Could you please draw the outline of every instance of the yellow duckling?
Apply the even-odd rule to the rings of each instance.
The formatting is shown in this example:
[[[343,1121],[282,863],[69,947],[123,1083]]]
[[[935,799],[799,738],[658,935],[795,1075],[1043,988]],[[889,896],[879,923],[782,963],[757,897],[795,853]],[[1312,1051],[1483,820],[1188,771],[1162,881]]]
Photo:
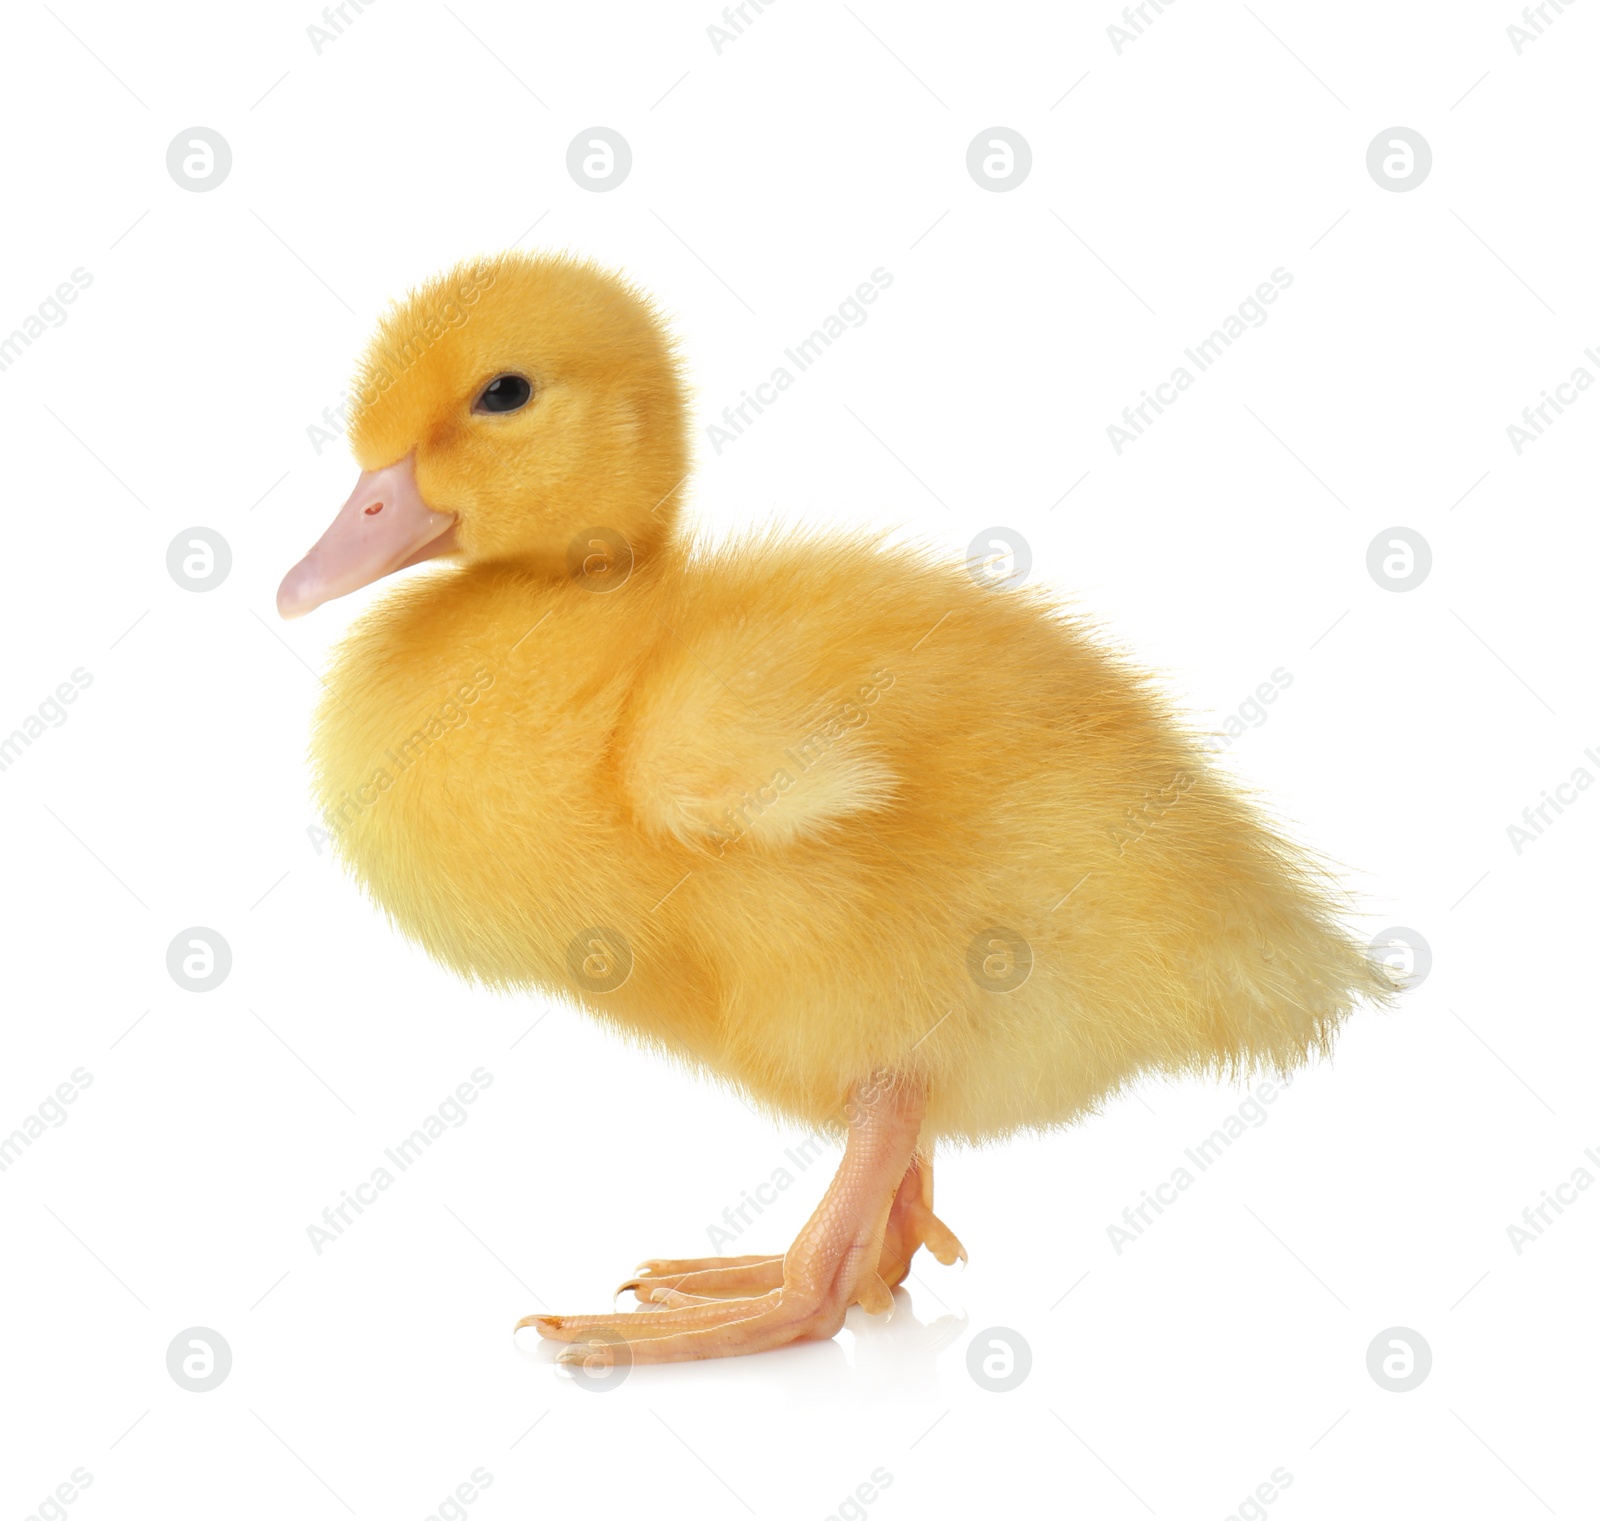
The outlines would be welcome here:
[[[628,1285],[655,1313],[528,1317],[572,1361],[667,1361],[751,1352],[837,1331],[851,1302],[882,1310],[920,1245],[948,1264],[964,1249],[932,1211],[931,1148],[939,1138],[976,1141],[1072,1121],[1139,1076],[1291,1067],[1326,1046],[1356,1001],[1393,990],[1337,920],[1338,897],[1312,859],[1279,836],[1219,772],[1135,668],[1091,639],[1041,594],[982,585],[962,567],[868,537],[752,538],[711,555],[691,554],[677,521],[688,464],[686,400],[671,342],[650,303],[620,278],[573,258],[509,255],[460,268],[419,290],[384,320],[359,378],[349,436],[363,473],[330,529],[281,585],[279,611],[292,617],[414,562],[445,554],[456,568],[408,582],[359,620],[337,655],[315,725],[315,784],[347,865],[404,932],[469,980],[566,995],[634,1037],[715,1074],[794,1122],[843,1131],[846,1154],[821,1204],[786,1255],[647,1262]]]

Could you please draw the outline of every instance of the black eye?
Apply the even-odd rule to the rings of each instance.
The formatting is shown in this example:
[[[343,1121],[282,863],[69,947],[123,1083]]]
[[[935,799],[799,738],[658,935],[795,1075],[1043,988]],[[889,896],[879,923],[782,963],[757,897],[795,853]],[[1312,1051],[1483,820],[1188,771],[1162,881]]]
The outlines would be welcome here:
[[[515,374],[503,374],[492,380],[483,390],[473,407],[474,412],[500,414],[513,412],[527,404],[532,395],[532,386],[525,377]]]

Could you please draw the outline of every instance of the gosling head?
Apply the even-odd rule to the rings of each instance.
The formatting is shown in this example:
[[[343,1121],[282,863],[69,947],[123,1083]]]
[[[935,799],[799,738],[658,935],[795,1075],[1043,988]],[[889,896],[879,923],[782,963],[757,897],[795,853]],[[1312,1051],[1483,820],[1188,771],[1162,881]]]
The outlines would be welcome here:
[[[553,578],[569,575],[569,549],[585,530],[603,527],[623,536],[637,563],[653,555],[671,535],[688,460],[685,401],[671,341],[648,300],[618,277],[573,257],[509,254],[459,267],[424,286],[385,317],[358,374],[348,434],[362,472],[351,495],[320,540],[283,580],[277,599],[280,615],[290,619],[405,567],[445,554],[467,562],[507,562]]]

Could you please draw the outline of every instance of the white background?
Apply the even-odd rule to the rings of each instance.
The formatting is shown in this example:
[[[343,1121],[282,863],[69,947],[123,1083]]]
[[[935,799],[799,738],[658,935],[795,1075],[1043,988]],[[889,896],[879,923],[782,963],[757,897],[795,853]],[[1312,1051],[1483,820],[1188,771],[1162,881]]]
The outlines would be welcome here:
[[[954,6],[778,0],[718,53],[712,4],[561,6],[382,0],[316,53],[308,4],[127,6],[65,0],[8,14],[0,333],[20,324],[78,267],[94,282],[0,377],[7,568],[0,732],[10,732],[81,666],[93,683],[0,777],[7,940],[0,1135],[81,1066],[94,1081],[0,1177],[0,1517],[24,1517],[82,1466],[72,1517],[426,1517],[480,1466],[493,1476],[463,1514],[926,1518],[998,1513],[1225,1518],[1282,1467],[1272,1518],[1594,1515],[1597,1189],[1517,1254],[1506,1229],[1598,1149],[1592,869],[1600,796],[1588,791],[1518,854],[1506,830],[1600,746],[1592,661],[1596,394],[1586,394],[1518,456],[1505,430],[1596,345],[1593,86],[1600,14],[1570,7],[1518,55],[1510,1],[1393,6],[1182,0],[1117,53],[1112,4]],[[957,555],[991,525],[1023,534],[1038,577],[1100,619],[1214,729],[1280,666],[1294,681],[1226,757],[1366,894],[1366,933],[1410,925],[1431,944],[1433,971],[1392,1015],[1365,1013],[1188,1194],[1119,1255],[1106,1230],[1244,1099],[1242,1091],[1153,1084],[1070,1131],[940,1158],[938,1207],[972,1252],[964,1272],[921,1260],[888,1325],[853,1318],[838,1340],[729,1362],[643,1369],[597,1396],[510,1335],[529,1310],[596,1311],[641,1256],[708,1252],[707,1230],[795,1144],[729,1095],[620,1047],[569,1007],[469,992],[396,937],[311,839],[304,753],[319,669],[361,595],[289,627],[273,615],[275,585],[344,499],[354,472],[342,442],[311,444],[385,301],[446,263],[522,240],[618,264],[659,296],[683,339],[703,429],[880,265],[894,280],[869,316],[720,457],[704,445],[693,510],[709,533],[771,517],[909,525]],[[321,1256],[305,1230],[478,1065],[494,1076],[469,1117]],[[1218,365],[1119,457],[1105,428],[1281,265],[1294,284]],[[227,938],[233,972],[214,993],[181,991],[165,969],[169,941],[196,924]],[[167,175],[167,144],[197,123],[226,137],[234,165],[220,188],[190,194]],[[984,191],[966,171],[967,144],[998,123],[1032,144],[1032,174],[1010,193]],[[568,177],[567,143],[597,123],[629,139],[632,175],[602,195]],[[1387,591],[1366,570],[1368,543],[1396,524],[1426,537],[1434,567],[1417,590]],[[232,1346],[229,1379],[199,1395],[168,1378],[168,1342],[199,1325]],[[1368,176],[1367,144],[1397,124],[1432,144],[1428,180],[1396,194]],[[200,524],[232,546],[227,582],[197,595],[167,574],[168,543]],[[1368,1343],[1398,1325],[1432,1346],[1428,1380],[1397,1394],[1367,1374]],[[1009,1394],[968,1377],[968,1345],[996,1325],[1028,1342],[1033,1371]],[[831,1155],[802,1175],[734,1249],[781,1250],[822,1191]],[[839,1507],[878,1468],[893,1476],[869,1504]]]

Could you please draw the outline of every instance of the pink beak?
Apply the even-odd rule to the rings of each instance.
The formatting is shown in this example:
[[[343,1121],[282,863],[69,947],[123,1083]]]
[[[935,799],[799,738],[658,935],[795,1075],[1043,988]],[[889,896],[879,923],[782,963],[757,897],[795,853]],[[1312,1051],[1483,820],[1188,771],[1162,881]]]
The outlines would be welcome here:
[[[277,594],[277,609],[286,620],[302,616],[325,602],[354,591],[394,571],[455,550],[455,515],[433,511],[420,494],[414,472],[412,455],[381,470],[362,472],[351,495],[321,538],[283,580]]]

